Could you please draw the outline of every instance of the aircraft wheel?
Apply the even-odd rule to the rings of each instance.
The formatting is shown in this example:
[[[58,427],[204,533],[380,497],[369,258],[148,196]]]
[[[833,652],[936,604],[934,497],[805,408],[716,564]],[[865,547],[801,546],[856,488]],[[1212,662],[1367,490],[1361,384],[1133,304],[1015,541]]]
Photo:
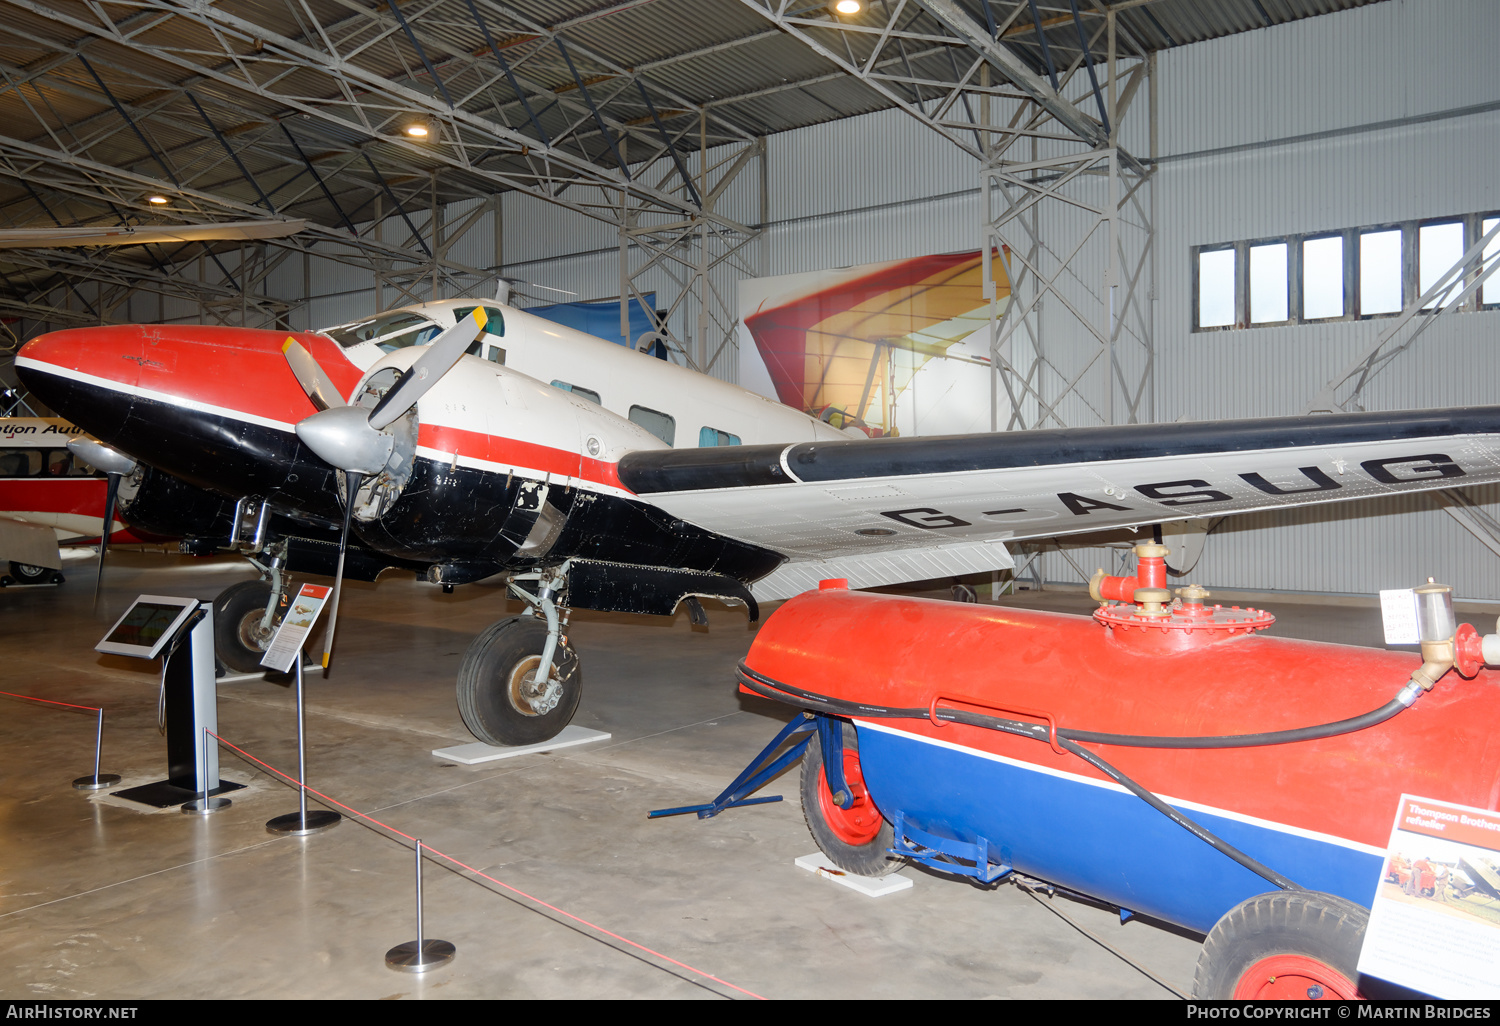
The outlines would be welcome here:
[[[260,622],[271,596],[271,583],[261,580],[251,580],[233,585],[221,592],[214,601],[214,627],[216,652],[223,665],[236,672],[251,673],[265,669],[260,662],[275,633],[275,623],[262,633]]]
[[[547,640],[546,622],[537,617],[514,617],[494,623],[478,636],[466,652],[457,680],[457,698],[462,720],[475,737],[487,744],[504,747],[541,743],[554,737],[571,721],[581,698],[581,675],[577,653],[564,642],[558,644],[547,688],[538,690],[532,682]]]
[[[801,768],[801,795],[804,818],[818,846],[833,864],[847,872],[870,877],[882,877],[902,867],[901,862],[888,851],[894,843],[894,831],[876,806],[865,785],[858,753],[857,734],[852,724],[843,722],[843,769],[846,782],[853,795],[853,803],[846,809],[836,805],[827,782],[822,747],[817,737],[806,747]]]
[[[1357,962],[1369,916],[1368,910],[1343,898],[1320,892],[1275,891],[1248,899],[1227,912],[1209,933],[1197,964],[1193,990],[1195,999],[1314,1000],[1349,1000],[1359,998]]]
[[[50,568],[10,561],[11,575],[17,583],[28,584],[38,584],[51,582],[55,575],[60,576],[57,571]]]

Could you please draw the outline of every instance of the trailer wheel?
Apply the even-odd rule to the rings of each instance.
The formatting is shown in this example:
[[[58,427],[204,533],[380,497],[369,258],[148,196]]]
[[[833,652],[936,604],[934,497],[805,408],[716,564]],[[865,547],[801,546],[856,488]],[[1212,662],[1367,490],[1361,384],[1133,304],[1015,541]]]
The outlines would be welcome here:
[[[1209,933],[1197,964],[1192,996],[1198,999],[1302,1000],[1309,999],[1344,1000],[1359,999],[1357,962],[1369,916],[1368,910],[1343,898],[1321,892],[1277,891],[1247,899],[1226,913]]]
[[[801,796],[805,820],[818,846],[834,865],[856,875],[880,877],[900,869],[901,863],[888,852],[894,842],[894,830],[877,808],[865,785],[858,754],[857,734],[852,724],[843,722],[843,765],[845,780],[854,796],[851,806],[845,810],[835,804],[827,782],[821,745],[815,737],[805,751],[801,771]]]

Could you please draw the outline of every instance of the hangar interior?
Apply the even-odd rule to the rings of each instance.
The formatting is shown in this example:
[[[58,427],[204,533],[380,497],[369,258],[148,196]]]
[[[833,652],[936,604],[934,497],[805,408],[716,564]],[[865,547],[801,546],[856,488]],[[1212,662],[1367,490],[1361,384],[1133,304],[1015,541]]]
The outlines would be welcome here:
[[[1498,323],[1500,85],[1481,72],[1500,45],[1500,17],[1487,0],[871,0],[849,14],[813,0],[449,0],[97,5],[57,0],[5,0],[0,46],[0,307],[7,416],[50,413],[15,378],[19,346],[46,332],[111,324],[226,325],[304,333],[434,299],[617,305],[620,343],[642,313],[664,360],[746,386],[745,282],[970,250],[1003,268],[1006,296],[985,295],[986,431],[1044,430],[1490,405],[1500,369],[1487,343]],[[577,612],[572,630],[589,680],[576,723],[612,734],[609,742],[470,767],[429,753],[470,739],[448,690],[469,637],[524,606],[493,580],[444,590],[391,573],[376,584],[347,582],[334,669],[308,676],[309,784],[378,821],[296,839],[266,837],[264,820],[295,805],[295,793],[261,762],[289,773],[296,762],[294,697],[285,678],[219,685],[224,772],[245,787],[215,816],[149,814],[65,786],[88,762],[89,726],[73,714],[15,704],[6,730],[1,941],[5,997],[1173,997],[1190,993],[1204,932],[1127,917],[1116,907],[1026,887],[969,887],[919,869],[911,892],[870,900],[790,866],[811,844],[797,803],[795,770],[769,786],[787,801],[710,818],[644,819],[645,810],[709,799],[788,718],[788,708],[734,691],[734,668],[757,636],[743,609],[707,602],[711,619]],[[1270,606],[1281,636],[1383,648],[1374,595],[1437,577],[1475,613],[1500,607],[1500,493],[1489,485],[1202,520],[1193,581]],[[6,692],[106,708],[103,762],[134,785],[160,776],[156,670],[91,648],[137,593],[212,596],[251,573],[245,562],[142,551],[113,554],[94,606],[87,553],[68,557],[64,586],[5,589]],[[1091,571],[1129,572],[1129,535],[1019,542],[1013,572],[964,578],[997,605],[1088,614]],[[380,957],[414,930],[410,835],[462,864],[428,860],[425,927],[459,947],[451,967],[394,977]],[[166,233],[135,246],[95,240],[123,229]],[[905,589],[947,596],[947,579]]]

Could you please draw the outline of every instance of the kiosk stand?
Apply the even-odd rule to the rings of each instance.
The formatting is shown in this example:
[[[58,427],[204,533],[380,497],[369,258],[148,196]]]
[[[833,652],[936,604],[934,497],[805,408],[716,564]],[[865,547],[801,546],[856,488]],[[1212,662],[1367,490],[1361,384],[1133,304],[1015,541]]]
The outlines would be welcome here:
[[[161,809],[239,789],[245,785],[219,779],[218,749],[205,732],[217,732],[216,691],[212,604],[189,598],[141,595],[94,648],[99,652],[146,659],[163,658],[161,712],[167,738],[167,779],[111,793],[117,796]]]

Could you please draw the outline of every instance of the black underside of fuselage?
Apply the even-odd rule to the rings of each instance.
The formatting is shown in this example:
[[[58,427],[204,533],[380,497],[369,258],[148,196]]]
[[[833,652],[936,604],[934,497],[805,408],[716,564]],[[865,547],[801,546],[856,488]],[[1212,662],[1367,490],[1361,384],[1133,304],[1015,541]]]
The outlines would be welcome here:
[[[287,515],[326,524],[340,524],[343,512],[337,498],[336,473],[312,454],[292,433],[87,384],[28,368],[19,368],[28,388],[55,410],[96,438],[151,466],[194,485],[236,499],[249,495],[265,499]]]
[[[378,522],[356,524],[361,538],[381,551],[434,562],[470,562],[495,565],[496,569],[526,569],[556,565],[569,558],[712,572],[748,582],[764,577],[785,559],[780,554],[718,535],[677,520],[659,508],[635,499],[608,495],[560,483],[442,463],[419,457],[403,493]],[[554,531],[545,530],[548,519],[557,525]]]
[[[556,565],[571,557],[650,567],[705,571],[749,582],[765,576],[783,561],[782,555],[685,524],[651,504],[562,484],[417,458],[405,488],[377,522],[354,521],[353,531],[364,543],[398,561],[473,566],[469,579],[508,569],[522,570]],[[289,431],[181,407],[24,368],[25,384],[43,401],[93,436],[164,472],[233,499],[247,496],[268,500],[278,512],[325,526],[342,522],[337,475]]]

